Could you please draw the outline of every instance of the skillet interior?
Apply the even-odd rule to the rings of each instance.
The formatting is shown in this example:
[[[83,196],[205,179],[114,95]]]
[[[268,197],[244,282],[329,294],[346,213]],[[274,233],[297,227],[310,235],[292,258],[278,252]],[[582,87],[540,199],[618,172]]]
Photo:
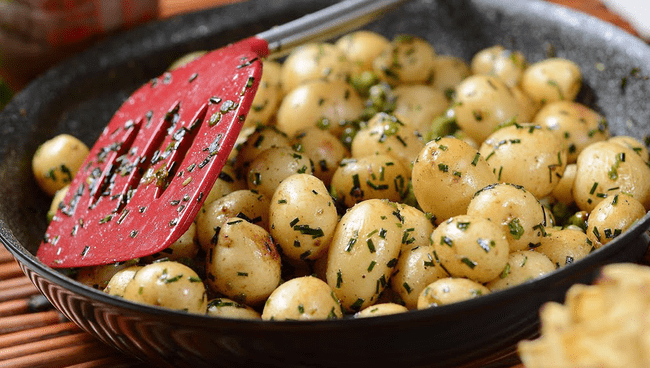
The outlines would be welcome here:
[[[30,159],[39,144],[58,133],[71,132],[91,145],[111,116],[130,92],[152,77],[159,75],[174,59],[189,51],[215,48],[328,5],[334,1],[251,1],[149,24],[124,34],[117,35],[50,70],[17,95],[0,115],[0,179],[0,238],[28,269],[27,273],[60,310],[87,330],[123,350],[162,365],[223,363],[228,365],[279,364],[290,366],[353,366],[395,362],[411,366],[457,366],[471,362],[488,362],[512,351],[517,341],[535,334],[539,304],[546,300],[561,300],[567,287],[573,282],[590,280],[599,266],[607,262],[639,259],[647,246],[647,237],[642,234],[649,222],[648,215],[628,233],[586,259],[539,280],[473,301],[448,307],[373,320],[303,323],[245,323],[204,318],[135,305],[109,297],[64,278],[41,264],[32,256],[46,227],[45,216],[50,200],[39,191],[31,176]],[[576,61],[583,70],[585,85],[578,100],[606,115],[614,134],[628,134],[644,140],[650,131],[647,126],[650,110],[643,102],[650,94],[650,85],[642,69],[650,59],[649,46],[614,27],[584,15],[538,1],[479,0],[441,1],[415,0],[367,28],[389,36],[407,32],[424,37],[442,54],[458,55],[468,60],[478,50],[498,43],[523,52],[531,63],[552,54]]]

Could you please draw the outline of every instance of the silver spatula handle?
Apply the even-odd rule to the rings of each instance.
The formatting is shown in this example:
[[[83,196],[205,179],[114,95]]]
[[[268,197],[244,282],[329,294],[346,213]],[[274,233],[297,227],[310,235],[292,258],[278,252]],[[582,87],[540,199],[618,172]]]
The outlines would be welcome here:
[[[267,41],[269,45],[269,58],[278,57],[295,47],[310,42],[332,38],[365,25],[406,0],[346,0],[316,12],[258,34],[257,36]]]

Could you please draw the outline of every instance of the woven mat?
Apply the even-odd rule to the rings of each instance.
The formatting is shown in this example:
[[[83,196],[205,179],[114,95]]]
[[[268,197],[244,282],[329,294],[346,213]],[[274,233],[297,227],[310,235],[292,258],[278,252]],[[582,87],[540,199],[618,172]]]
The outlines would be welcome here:
[[[57,368],[81,368],[118,367],[147,368],[147,365],[108,347],[80,329],[74,324],[68,321],[58,312],[53,310],[51,306],[23,274],[9,252],[0,247],[0,367],[11,368],[34,368],[38,367]],[[548,0],[548,1],[579,10],[615,24],[633,34],[635,33],[630,24],[618,16],[610,12],[598,0]],[[169,17],[181,12],[204,8],[228,1],[229,0],[190,0],[182,2],[183,6],[179,8],[177,0],[161,0],[160,8],[162,16]],[[521,364],[513,368],[524,368]]]

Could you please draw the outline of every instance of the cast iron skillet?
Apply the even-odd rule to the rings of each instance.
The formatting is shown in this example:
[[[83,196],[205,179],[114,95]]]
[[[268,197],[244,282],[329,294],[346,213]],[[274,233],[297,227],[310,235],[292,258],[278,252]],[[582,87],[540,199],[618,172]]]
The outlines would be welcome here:
[[[31,176],[30,160],[38,145],[55,134],[69,132],[91,145],[118,106],[136,87],[162,72],[173,60],[191,50],[215,48],[329,5],[334,1],[286,0],[255,0],[150,24],[112,38],[50,70],[17,95],[0,115],[0,240],[14,254],[31,280],[63,314],[103,341],[147,361],[162,366],[270,366],[353,367],[397,365],[446,367],[485,364],[492,366],[513,362],[517,341],[537,334],[539,306],[547,300],[561,301],[567,288],[575,282],[589,282],[604,263],[640,260],[648,245],[648,216],[623,235],[586,258],[546,276],[511,289],[453,305],[373,319],[311,322],[264,322],[217,319],[133,304],[88,288],[42,265],[33,255],[46,226],[46,214],[50,199],[40,192]],[[405,32],[425,37],[439,53],[458,55],[468,60],[480,49],[497,44],[522,51],[533,62],[554,54],[576,61],[583,70],[585,86],[578,99],[607,116],[612,132],[644,139],[648,133],[650,84],[643,69],[650,61],[650,48],[640,40],[596,19],[539,1],[483,0],[458,0],[450,1],[414,0],[368,28],[390,36]]]

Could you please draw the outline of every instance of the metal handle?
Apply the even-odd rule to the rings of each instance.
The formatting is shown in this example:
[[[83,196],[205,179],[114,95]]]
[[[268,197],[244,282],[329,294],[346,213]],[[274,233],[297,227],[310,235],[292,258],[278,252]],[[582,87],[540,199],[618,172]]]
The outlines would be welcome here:
[[[269,45],[269,58],[278,57],[286,53],[296,46],[310,42],[332,38],[367,24],[392,8],[408,0],[346,0],[316,12],[258,34],[257,37],[266,40]]]

